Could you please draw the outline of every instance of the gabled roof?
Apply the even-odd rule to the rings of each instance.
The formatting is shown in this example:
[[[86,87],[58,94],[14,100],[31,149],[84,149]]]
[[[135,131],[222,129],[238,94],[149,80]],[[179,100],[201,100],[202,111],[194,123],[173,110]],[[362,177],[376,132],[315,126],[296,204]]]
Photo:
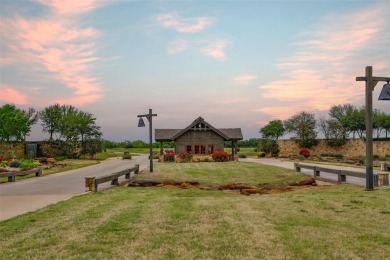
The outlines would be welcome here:
[[[218,129],[214,127],[205,121],[202,117],[198,117],[197,119],[192,122],[189,126],[184,129],[155,129],[155,141],[173,141],[180,137],[188,131],[192,129],[198,129],[197,126],[199,123],[203,124],[205,128],[213,131],[220,136],[225,140],[242,140],[243,138],[242,133],[240,128],[228,128]]]
[[[182,130],[183,129],[155,129],[155,140],[158,141],[172,141],[172,137]]]
[[[181,136],[189,130],[193,128],[196,129],[196,126],[203,123],[205,126],[213,131],[217,134],[219,135],[226,140],[230,139],[229,138],[228,136],[212,126],[208,123],[201,117],[198,117],[197,119],[193,121],[190,125],[173,136],[172,139],[175,140]]]

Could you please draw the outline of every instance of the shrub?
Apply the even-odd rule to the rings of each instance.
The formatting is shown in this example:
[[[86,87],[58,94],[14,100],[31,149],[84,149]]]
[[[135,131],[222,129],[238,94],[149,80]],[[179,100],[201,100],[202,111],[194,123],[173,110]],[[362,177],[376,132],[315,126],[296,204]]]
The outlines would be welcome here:
[[[265,157],[265,153],[263,152],[262,152],[258,154],[258,157]]]
[[[299,155],[298,154],[297,159],[302,160],[306,159],[305,158],[303,155]]]
[[[6,168],[5,167],[9,164],[7,162],[3,161],[4,162],[0,162],[0,167]]]
[[[128,152],[124,152],[124,154],[122,158],[123,159],[132,159],[132,157],[130,153]]]
[[[254,152],[258,152],[258,148],[254,148]]]
[[[37,168],[35,167],[39,166],[39,164],[34,162],[30,160],[22,160],[21,162],[20,160],[20,165],[17,167],[22,168]]]
[[[19,160],[15,160],[8,163],[9,168],[10,167],[17,168],[20,166],[20,161]]]
[[[179,159],[180,158],[182,160],[188,161],[192,160],[193,155],[190,153],[184,152],[184,151],[182,152],[177,155]]]
[[[266,153],[272,153],[270,154],[274,157],[277,157],[279,153],[279,149],[278,144],[276,140],[268,139],[263,139],[265,138],[261,139],[260,140],[260,144],[259,142],[260,147],[259,147],[261,151],[265,152]]]
[[[214,151],[212,154],[212,159],[216,162],[224,162],[229,161],[229,157],[228,153],[227,153],[224,151]]]
[[[307,148],[302,148],[298,151],[300,152],[298,153],[306,158],[310,156],[310,153]]]
[[[67,157],[62,155],[63,156],[55,156],[55,160],[58,161],[63,161],[67,159]]]
[[[208,157],[203,157],[202,160],[204,162],[210,162],[210,158]]]
[[[362,165],[366,165],[365,164],[366,157],[364,156],[360,156],[358,160],[358,163]]]
[[[238,153],[238,158],[247,158],[247,155],[244,153]]]

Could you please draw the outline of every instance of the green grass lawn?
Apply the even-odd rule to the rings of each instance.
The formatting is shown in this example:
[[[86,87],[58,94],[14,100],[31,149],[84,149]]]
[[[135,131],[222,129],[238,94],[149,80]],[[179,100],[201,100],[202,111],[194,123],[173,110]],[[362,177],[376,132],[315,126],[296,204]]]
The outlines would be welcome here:
[[[149,154],[149,148],[109,148],[111,149],[106,149],[107,153],[111,153],[118,152],[122,153],[126,151],[131,153],[132,154],[134,153]],[[159,152],[160,150],[160,148],[153,148],[154,153],[155,152]]]
[[[75,197],[40,210],[0,222],[1,259],[184,259],[387,259],[390,254],[390,235],[388,228],[390,217],[390,189],[386,188],[377,189],[373,192],[366,192],[362,186],[346,185],[326,186],[276,194],[246,196],[224,191],[207,191],[191,189],[161,188],[138,188],[118,187],[101,192]],[[175,163],[156,164],[154,173],[143,172],[136,178],[141,179],[154,178],[158,179],[197,180],[204,184],[218,184],[228,182],[241,182],[255,185],[266,182],[272,184],[287,182],[304,177],[289,170],[257,164],[232,162],[230,163]]]
[[[255,152],[254,150],[255,150],[254,146],[253,148],[246,147],[242,147],[240,148],[239,149],[238,155],[239,153],[244,154],[248,157],[255,157],[257,158],[259,153],[260,153],[259,151]],[[228,153],[230,154],[231,152],[231,148],[225,148],[224,150]]]
[[[67,165],[63,167],[56,167],[49,169],[44,169],[42,173],[43,176],[49,175],[57,173],[66,171],[80,168],[85,167],[99,163],[99,160],[89,160],[71,159],[67,159],[61,162]],[[16,181],[18,180],[35,177],[35,174],[28,174],[30,175],[20,176],[16,176]],[[0,177],[0,182],[7,182],[8,178],[6,177],[2,177],[1,179]]]

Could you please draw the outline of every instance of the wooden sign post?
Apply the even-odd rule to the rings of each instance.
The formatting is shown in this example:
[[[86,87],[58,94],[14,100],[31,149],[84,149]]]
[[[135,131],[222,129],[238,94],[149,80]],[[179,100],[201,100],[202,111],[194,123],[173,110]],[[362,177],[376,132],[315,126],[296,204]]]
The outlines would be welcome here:
[[[365,77],[356,77],[356,81],[366,81],[365,96],[365,102],[366,116],[365,120],[366,130],[366,191],[374,191],[373,161],[373,129],[372,106],[372,93],[375,87],[379,81],[385,81],[389,82],[390,77],[373,77],[373,71],[372,66],[367,66],[365,69]]]
[[[149,113],[148,114],[140,115],[136,116],[139,117],[141,119],[143,118],[141,117],[146,117],[149,123],[149,139],[150,161],[150,173],[154,172],[153,171],[153,152],[152,148],[153,143],[152,136],[152,118],[153,116],[157,116],[157,114],[152,114],[152,109],[149,109]],[[140,119],[139,126],[140,127],[146,126],[145,125],[142,119],[142,124]]]

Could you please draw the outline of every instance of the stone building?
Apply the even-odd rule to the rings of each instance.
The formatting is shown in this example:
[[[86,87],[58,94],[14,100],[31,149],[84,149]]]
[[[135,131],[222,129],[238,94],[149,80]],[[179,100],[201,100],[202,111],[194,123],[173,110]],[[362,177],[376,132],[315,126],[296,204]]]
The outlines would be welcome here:
[[[155,141],[160,142],[161,152],[162,153],[163,142],[167,142],[174,141],[175,145],[175,154],[178,154],[182,152],[187,152],[196,155],[206,155],[210,154],[214,151],[219,151],[224,150],[224,141],[232,141],[232,149],[231,153],[233,157],[236,153],[237,141],[244,139],[240,128],[221,128],[217,129],[205,121],[201,116],[196,119],[190,125],[183,129],[155,129]]]

